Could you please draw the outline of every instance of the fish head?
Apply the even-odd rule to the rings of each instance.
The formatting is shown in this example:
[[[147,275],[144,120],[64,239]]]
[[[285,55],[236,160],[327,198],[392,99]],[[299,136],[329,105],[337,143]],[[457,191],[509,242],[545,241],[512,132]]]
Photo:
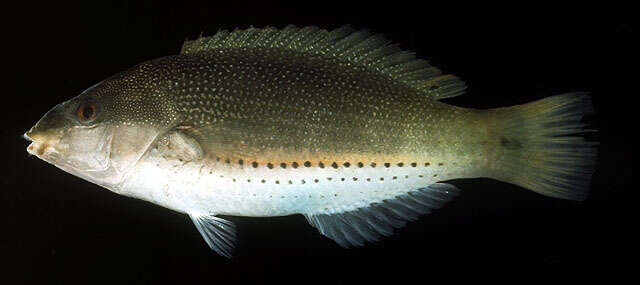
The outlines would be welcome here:
[[[150,147],[157,137],[171,128],[176,116],[172,115],[171,105],[160,100],[165,97],[153,94],[153,90],[144,89],[132,83],[132,76],[119,76],[114,79],[106,80],[93,86],[74,98],[57,105],[47,112],[23,137],[32,142],[27,148],[27,152],[69,173],[115,191],[127,173]]]
[[[109,122],[101,101],[89,94],[82,94],[77,97],[57,105],[50,110],[28,131],[23,136],[32,142],[27,148],[27,152],[66,171],[78,176],[92,176],[99,179],[100,174],[108,170],[110,163],[110,154],[115,125]]]

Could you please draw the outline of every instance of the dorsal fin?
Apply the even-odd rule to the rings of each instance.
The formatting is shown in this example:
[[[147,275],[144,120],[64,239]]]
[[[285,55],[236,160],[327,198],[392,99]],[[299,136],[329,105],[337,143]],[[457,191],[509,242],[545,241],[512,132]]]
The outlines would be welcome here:
[[[442,75],[440,70],[432,66],[425,60],[417,59],[414,53],[400,50],[397,45],[390,45],[388,40],[382,35],[372,34],[366,30],[357,31],[348,26],[344,26],[330,32],[313,26],[301,28],[290,25],[281,30],[270,27],[258,29],[252,27],[245,30],[237,29],[231,32],[223,30],[210,37],[201,37],[193,41],[186,41],[182,47],[180,54],[191,54],[231,48],[281,48],[341,59],[371,69],[389,76],[414,88],[434,99],[439,99],[457,96],[463,94],[465,87],[464,82],[452,75]]]

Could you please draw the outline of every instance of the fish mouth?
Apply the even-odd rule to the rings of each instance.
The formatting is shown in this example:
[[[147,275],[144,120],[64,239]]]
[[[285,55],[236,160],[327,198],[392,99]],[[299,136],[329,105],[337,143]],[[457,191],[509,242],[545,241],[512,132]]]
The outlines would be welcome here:
[[[27,133],[26,133],[24,134],[23,135],[23,139],[24,138],[30,142],[30,143],[27,147],[27,152],[32,155],[40,156],[40,155],[44,154],[44,150],[47,148],[41,143],[36,141],[30,137],[29,137]]]
[[[28,131],[27,133],[23,134],[23,138],[31,142],[27,147],[27,151],[29,154],[34,155],[42,159],[44,155],[52,149],[51,144],[46,141],[40,141],[30,136]]]
[[[54,146],[57,142],[52,142],[39,136],[34,136],[27,132],[22,137],[31,142],[27,147],[27,152],[31,155],[35,156],[40,159],[46,162],[54,165],[66,171],[71,173],[75,168],[64,159],[62,157],[58,150]]]

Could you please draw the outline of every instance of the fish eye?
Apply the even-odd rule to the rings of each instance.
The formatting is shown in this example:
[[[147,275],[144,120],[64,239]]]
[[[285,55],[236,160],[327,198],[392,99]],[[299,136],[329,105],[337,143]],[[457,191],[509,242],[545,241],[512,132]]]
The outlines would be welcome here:
[[[97,113],[97,110],[95,105],[94,104],[85,102],[80,105],[76,112],[76,114],[78,118],[81,122],[88,122],[92,120],[96,117]]]

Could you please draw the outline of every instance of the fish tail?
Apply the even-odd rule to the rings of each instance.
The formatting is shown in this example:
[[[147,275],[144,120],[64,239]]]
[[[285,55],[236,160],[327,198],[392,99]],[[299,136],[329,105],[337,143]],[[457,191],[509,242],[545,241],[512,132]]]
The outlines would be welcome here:
[[[597,155],[596,142],[591,142],[578,135],[595,130],[588,129],[582,119],[586,115],[593,112],[593,107],[589,96],[585,93],[578,92],[553,96],[526,104],[503,108],[493,109],[493,126],[499,142],[494,158],[495,166],[494,178],[526,188],[543,195],[558,198],[581,201],[587,198],[589,186]]]

